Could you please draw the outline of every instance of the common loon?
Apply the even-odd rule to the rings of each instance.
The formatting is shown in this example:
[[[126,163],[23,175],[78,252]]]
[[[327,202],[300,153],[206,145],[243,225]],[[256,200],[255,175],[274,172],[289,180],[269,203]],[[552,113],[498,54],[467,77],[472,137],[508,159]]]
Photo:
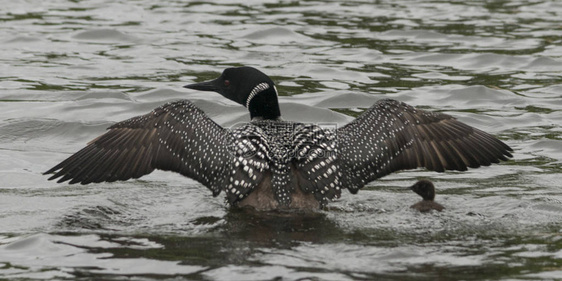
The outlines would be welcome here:
[[[422,197],[424,199],[411,206],[411,208],[415,209],[421,212],[428,212],[432,210],[443,211],[441,210],[446,209],[440,204],[434,201],[435,195],[435,188],[432,182],[428,180],[420,180],[410,187],[410,189]]]
[[[110,126],[107,132],[88,143],[86,147],[44,173],[53,173],[49,180],[61,178],[57,181],[86,184],[138,178],[157,169],[177,172],[199,182],[210,189],[215,197],[224,190],[229,206],[252,207],[258,210],[293,209],[316,209],[324,207],[328,202],[340,197],[342,188],[354,194],[367,183],[398,170],[422,167],[435,171],[456,170],[462,171],[499,162],[510,157],[511,148],[491,135],[460,122],[448,115],[420,110],[401,102],[389,99],[380,100],[353,121],[337,129],[325,129],[313,124],[283,121],[280,113],[277,90],[274,83],[267,75],[252,67],[226,68],[218,79],[184,86],[190,89],[215,92],[246,107],[250,113],[252,121],[234,129],[223,128],[212,120],[201,110],[185,99],[167,103],[145,115],[134,117]]]

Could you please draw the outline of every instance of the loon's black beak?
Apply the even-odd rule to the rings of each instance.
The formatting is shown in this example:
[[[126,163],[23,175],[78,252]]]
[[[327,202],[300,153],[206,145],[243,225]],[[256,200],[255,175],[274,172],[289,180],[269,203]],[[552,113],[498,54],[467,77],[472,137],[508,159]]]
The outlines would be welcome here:
[[[203,91],[210,91],[219,92],[221,91],[219,78],[214,80],[197,83],[187,85],[183,86],[185,88]]]

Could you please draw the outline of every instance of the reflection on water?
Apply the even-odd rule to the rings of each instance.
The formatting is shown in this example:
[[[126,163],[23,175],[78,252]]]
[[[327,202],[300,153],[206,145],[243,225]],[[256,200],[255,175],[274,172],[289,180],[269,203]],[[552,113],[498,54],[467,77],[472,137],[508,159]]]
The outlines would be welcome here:
[[[560,178],[562,158],[562,30],[560,26],[562,4],[556,1],[317,1],[170,2],[56,1],[36,3],[11,1],[0,8],[0,274],[0,278],[49,279],[165,279],[269,280],[273,278],[335,280],[408,279],[554,279],[562,277],[562,195]],[[287,120],[340,125],[347,123],[380,98],[394,98],[422,108],[448,113],[467,123],[498,136],[515,149],[513,160],[500,165],[464,172],[436,173],[416,170],[398,173],[369,184],[356,196],[346,193],[326,210],[315,214],[261,214],[227,210],[221,196],[213,198],[203,186],[172,173],[156,172],[137,181],[74,187],[48,182],[40,173],[69,155],[117,121],[145,113],[167,101],[188,98],[224,127],[248,121],[246,110],[216,94],[183,90],[184,84],[213,78],[227,66],[252,65],[269,74],[278,85],[282,113]],[[419,198],[406,188],[420,178],[429,178],[437,184],[437,200],[447,208],[443,213],[419,214],[409,208]]]

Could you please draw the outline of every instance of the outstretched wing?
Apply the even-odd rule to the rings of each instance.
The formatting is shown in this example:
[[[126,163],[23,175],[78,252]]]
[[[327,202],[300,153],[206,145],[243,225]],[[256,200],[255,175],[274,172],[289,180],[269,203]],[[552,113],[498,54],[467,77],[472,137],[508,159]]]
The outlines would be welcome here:
[[[473,168],[491,165],[512,156],[509,152],[512,148],[489,134],[460,122],[448,115],[416,109],[404,103],[388,99],[379,101],[355,120],[341,128],[337,129],[338,145],[338,158],[342,175],[342,184],[352,192],[355,192],[369,182],[398,170],[422,167],[439,172],[446,170],[455,170],[464,171],[469,167]]]
[[[44,174],[55,173],[49,180],[60,178],[58,182],[70,180],[70,184],[79,183],[84,184],[137,178],[150,173],[155,169],[174,171],[196,180],[211,189],[214,195],[218,195],[223,187],[225,182],[227,165],[231,163],[234,156],[230,153],[226,144],[232,143],[232,136],[230,132],[217,124],[205,115],[202,111],[186,100],[180,100],[162,106],[145,115],[132,118],[115,124],[108,128],[108,132],[91,141],[87,146],[49,170]]]

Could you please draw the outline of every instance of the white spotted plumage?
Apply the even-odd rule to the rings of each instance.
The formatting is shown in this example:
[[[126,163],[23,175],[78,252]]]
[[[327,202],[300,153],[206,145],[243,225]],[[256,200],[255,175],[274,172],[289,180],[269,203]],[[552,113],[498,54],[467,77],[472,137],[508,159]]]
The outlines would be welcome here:
[[[235,155],[239,160],[234,164],[230,179],[229,202],[233,203],[249,195],[258,185],[265,172],[272,172],[272,187],[275,198],[281,205],[288,206],[292,200],[291,195],[296,188],[302,188],[290,174],[297,172],[302,173],[311,187],[304,190],[315,195],[321,204],[339,196],[341,187],[335,180],[337,168],[335,160],[334,132],[326,131],[317,126],[291,122],[272,120],[258,120],[247,124],[232,131],[232,135],[237,136],[231,146]],[[317,165],[316,162],[324,163],[320,174],[308,174],[301,172],[310,166]],[[317,153],[320,149],[325,152],[312,155],[307,151],[313,145]],[[318,184],[320,180],[325,187]],[[238,149],[241,145],[245,149]]]

